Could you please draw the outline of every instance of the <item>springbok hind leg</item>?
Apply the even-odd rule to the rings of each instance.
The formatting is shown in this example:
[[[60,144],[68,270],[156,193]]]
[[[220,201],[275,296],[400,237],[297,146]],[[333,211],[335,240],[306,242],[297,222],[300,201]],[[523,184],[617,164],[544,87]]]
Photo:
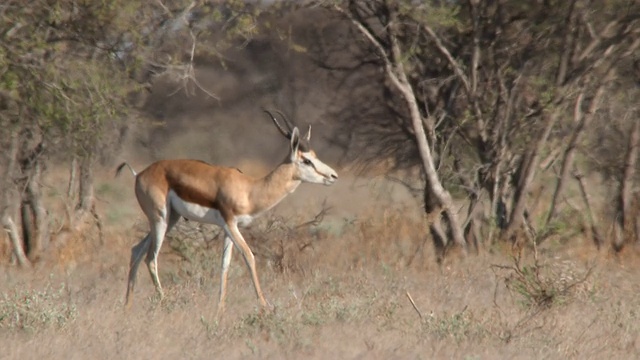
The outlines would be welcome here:
[[[143,256],[148,250],[150,242],[150,234],[149,232],[139,243],[132,247],[130,264],[128,278],[128,283],[125,301],[125,307],[130,308],[132,304],[131,299],[135,286],[138,268],[143,258]]]
[[[172,229],[180,218],[180,215],[171,209],[167,223],[164,219],[160,219],[153,224],[150,234],[150,245],[147,250],[146,263],[151,277],[161,301],[163,299],[164,295],[158,275],[158,264],[157,266],[158,255],[166,234],[168,232]]]
[[[128,279],[128,284],[125,301],[126,308],[131,308],[132,304],[132,299],[137,277],[138,268],[146,253],[149,258],[150,246],[152,242],[152,233],[150,232],[137,244],[132,247],[130,265]],[[169,223],[167,227],[167,231],[171,229],[176,224],[180,217],[179,214],[172,212]],[[151,274],[152,280],[155,282],[154,276]]]
[[[225,304],[225,300],[227,288],[227,279],[229,267],[233,251],[234,246],[232,240],[227,234],[224,239],[224,246],[223,250],[221,271],[220,280],[220,289],[218,305],[216,313],[216,319],[220,320],[224,311]]]

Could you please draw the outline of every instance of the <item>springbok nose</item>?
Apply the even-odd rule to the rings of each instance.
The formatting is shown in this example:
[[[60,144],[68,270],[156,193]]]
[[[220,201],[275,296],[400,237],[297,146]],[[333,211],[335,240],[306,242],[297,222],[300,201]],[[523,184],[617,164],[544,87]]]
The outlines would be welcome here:
[[[338,175],[335,173],[333,173],[329,176],[331,176],[331,178],[336,180],[338,179]]]

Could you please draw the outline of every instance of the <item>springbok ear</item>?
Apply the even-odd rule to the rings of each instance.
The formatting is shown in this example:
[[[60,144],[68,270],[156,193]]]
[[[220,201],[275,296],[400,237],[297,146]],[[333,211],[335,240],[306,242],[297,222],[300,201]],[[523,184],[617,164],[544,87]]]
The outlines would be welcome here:
[[[304,140],[308,142],[310,141],[311,133],[311,126],[310,124],[307,132],[308,133],[304,136]]]
[[[291,153],[292,159],[296,157],[297,155],[298,150],[300,141],[299,131],[297,127],[294,127],[293,132],[292,130],[290,139],[291,143]]]

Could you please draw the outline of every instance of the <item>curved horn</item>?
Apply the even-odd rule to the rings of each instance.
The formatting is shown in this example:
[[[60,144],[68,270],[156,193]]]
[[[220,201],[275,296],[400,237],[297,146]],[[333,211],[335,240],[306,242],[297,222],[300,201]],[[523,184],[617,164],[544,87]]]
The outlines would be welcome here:
[[[291,135],[291,130],[288,131],[283,128],[272,113],[266,109],[262,111],[266,112],[271,118],[278,129],[286,138],[290,139]]]
[[[276,109],[276,113],[278,113],[282,118],[289,129],[290,133],[291,132],[293,131],[293,127],[292,125],[287,118],[283,113],[277,110]]]

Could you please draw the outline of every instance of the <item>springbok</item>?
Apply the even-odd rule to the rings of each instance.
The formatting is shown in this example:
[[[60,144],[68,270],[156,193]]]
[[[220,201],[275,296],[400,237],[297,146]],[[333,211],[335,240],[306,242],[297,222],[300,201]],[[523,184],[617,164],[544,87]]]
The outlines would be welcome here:
[[[281,133],[290,141],[289,155],[265,177],[259,179],[248,176],[236,169],[208,164],[202,161],[182,159],[157,161],[138,174],[126,161],[117,167],[116,176],[126,165],[135,177],[135,193],[140,206],[149,221],[150,231],[139,243],[132,247],[125,306],[130,309],[138,268],[145,253],[146,263],[157,293],[162,300],[163,292],[158,276],[157,257],[166,234],[181,217],[198,222],[215,224],[223,228],[225,234],[221,268],[219,300],[216,316],[220,316],[224,310],[228,270],[232,254],[233,244],[241,252],[249,269],[256,295],[263,309],[268,307],[259,282],[253,253],[237,227],[246,226],[256,217],[273,207],[304,182],[332,185],[338,178],[336,171],[318,159],[315,153],[309,146],[311,127],[302,139],[297,128],[279,111],[288,129],[283,128],[272,113],[265,110]]]

